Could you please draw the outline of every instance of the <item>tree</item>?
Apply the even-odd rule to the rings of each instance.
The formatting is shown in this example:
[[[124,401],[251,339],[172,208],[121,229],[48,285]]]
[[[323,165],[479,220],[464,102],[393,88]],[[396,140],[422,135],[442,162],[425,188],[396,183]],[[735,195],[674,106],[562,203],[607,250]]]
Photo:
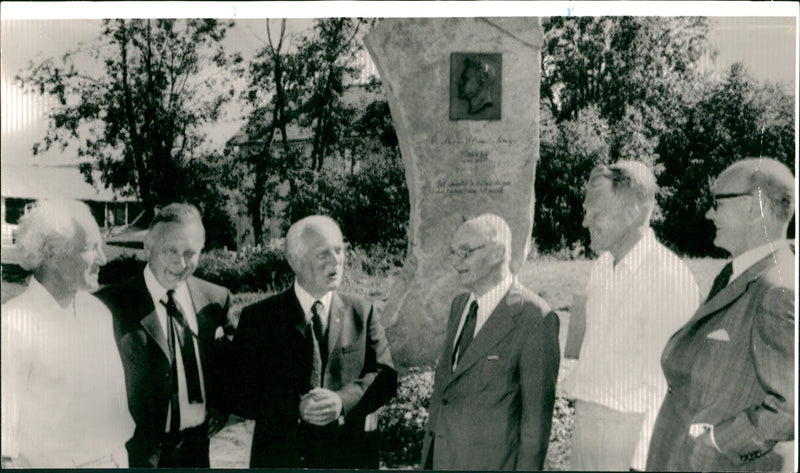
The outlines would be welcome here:
[[[640,161],[652,166],[657,176],[664,168],[659,151],[662,136],[682,127],[686,120],[685,113],[697,101],[698,91],[696,85],[703,76],[699,64],[707,50],[708,23],[704,17],[553,17],[543,21],[545,35],[542,56],[542,75],[540,93],[542,100],[541,158],[537,168],[534,236],[541,251],[588,247],[588,234],[581,228],[583,189],[592,167],[600,163],[628,159]],[[663,214],[657,210],[654,215],[655,225],[659,224]]]
[[[242,94],[242,98],[252,109],[245,129],[247,143],[243,145],[236,144],[236,149],[228,148],[226,152],[230,158],[224,180],[227,187],[241,194],[251,220],[256,244],[263,242],[265,214],[269,210],[280,185],[288,180],[292,171],[298,169],[300,157],[297,150],[290,149],[286,127],[296,119],[302,79],[299,75],[298,59],[295,53],[287,53],[286,19],[280,20],[280,29],[274,42],[269,20],[266,19],[267,44],[257,51],[246,72],[249,79],[249,86]],[[280,145],[277,150],[273,145],[276,133],[280,133]]]
[[[711,203],[710,188],[713,178],[733,162],[748,157],[771,156],[794,168],[794,129],[791,97],[778,87],[769,84],[761,85],[749,75],[741,63],[734,63],[721,81],[709,83],[701,99],[688,110],[685,124],[663,136],[658,151],[665,168],[658,181],[665,193],[661,203],[665,214],[663,227],[659,233],[679,251],[696,256],[723,255],[713,244],[715,232],[713,225],[704,217]]]
[[[331,154],[341,150],[341,139],[356,116],[356,111],[351,107],[346,106],[340,101],[347,79],[355,79],[361,71],[355,60],[358,52],[362,49],[361,43],[357,41],[361,26],[373,23],[366,19],[336,18],[326,18],[315,21],[312,31],[301,38],[298,45],[298,54],[299,62],[304,65],[302,75],[310,86],[300,110],[299,125],[313,129],[311,159],[310,168],[315,171],[322,171],[324,160]]]
[[[609,161],[609,125],[600,115],[596,106],[590,106],[580,112],[576,118],[556,123],[550,113],[550,108],[543,104],[541,111],[540,158],[537,166],[535,182],[536,196],[534,219],[534,234],[539,252],[549,252],[581,245],[585,248],[589,248],[588,233],[582,228],[583,212],[582,202],[585,182],[594,166]]]
[[[100,169],[103,185],[140,197],[147,214],[152,215],[156,207],[173,201],[198,200],[200,196],[191,194],[193,187],[189,163],[208,152],[204,147],[207,138],[202,128],[220,118],[221,106],[234,95],[220,78],[222,68],[241,59],[236,56],[229,56],[223,51],[222,40],[233,23],[199,19],[179,20],[170,19],[144,20],[103,20],[99,38],[86,49],[69,52],[58,63],[52,58],[28,69],[25,74],[16,78],[23,84],[57,99],[58,104],[49,115],[48,131],[42,141],[34,146],[35,155],[58,143],[63,149],[77,141],[77,156],[92,158],[80,166],[84,176],[91,184],[93,168]],[[95,72],[77,57],[84,52],[100,64],[100,72]]]
[[[699,60],[707,49],[708,24],[705,17],[551,17],[544,21],[545,36],[542,57],[541,95],[548,100],[554,118],[558,121],[575,118],[579,111],[594,103],[599,109],[600,115],[612,125],[625,116],[627,107],[646,105],[656,110],[662,110],[664,105],[682,92],[681,82],[689,81],[697,77]]]

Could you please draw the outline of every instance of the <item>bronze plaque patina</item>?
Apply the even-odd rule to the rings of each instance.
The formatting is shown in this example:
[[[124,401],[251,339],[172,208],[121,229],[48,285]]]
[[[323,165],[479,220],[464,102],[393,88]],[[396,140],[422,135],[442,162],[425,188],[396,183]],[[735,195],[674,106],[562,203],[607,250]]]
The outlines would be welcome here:
[[[501,120],[502,90],[502,55],[498,53],[451,53],[450,76],[450,120]]]

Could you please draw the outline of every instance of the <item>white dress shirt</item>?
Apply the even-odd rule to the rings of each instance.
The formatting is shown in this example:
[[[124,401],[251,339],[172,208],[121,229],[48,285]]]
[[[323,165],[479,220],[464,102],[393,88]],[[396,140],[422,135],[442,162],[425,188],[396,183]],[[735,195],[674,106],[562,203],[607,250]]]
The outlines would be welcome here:
[[[573,398],[596,403],[625,413],[644,413],[644,422],[631,468],[645,470],[647,451],[658,411],[667,389],[666,381],[660,365],[660,358],[668,340],[693,314],[699,304],[698,288],[692,273],[680,259],[657,241],[652,230],[648,229],[641,239],[615,267],[612,255],[608,251],[601,254],[593,265],[587,286],[586,331],[578,363],[565,381],[565,390]]]
[[[328,292],[320,298],[316,299],[295,280],[294,287],[295,293],[304,312],[305,316],[306,322],[310,324],[313,315],[311,311],[313,304],[318,300],[323,306],[323,310],[319,313],[324,333],[327,330],[332,296],[332,291]]]
[[[205,421],[206,411],[206,396],[202,366],[200,359],[200,352],[196,337],[191,337],[195,346],[196,360],[200,377],[200,386],[203,399],[203,403],[189,403],[185,371],[179,343],[176,336],[175,345],[175,354],[177,363],[178,381],[178,396],[180,408],[180,430],[198,426]],[[168,316],[165,304],[168,300],[167,289],[160,285],[148,265],[144,269],[144,277],[147,288],[152,298],[164,335],[169,333],[167,326]],[[187,285],[183,281],[175,290],[174,298],[176,303],[180,308],[188,325],[194,333],[198,334],[198,323],[193,304]],[[170,406],[168,412],[165,431],[169,431],[172,414]]]
[[[2,383],[2,454],[13,458],[21,456],[35,468],[48,468],[128,466],[124,443],[132,437],[135,425],[128,408],[123,365],[114,339],[112,315],[103,303],[87,292],[78,291],[72,306],[64,310],[35,277],[31,277],[27,289],[2,307],[2,339],[1,343]]]
[[[461,317],[453,344],[454,349],[460,337],[470,307],[472,302],[476,300],[478,307],[474,333],[472,334],[473,338],[477,335],[497,306],[506,294],[514,281],[513,275],[510,274],[497,285],[480,297],[476,299],[475,293],[471,293],[463,311]],[[460,355],[458,354],[452,369],[455,369]]]

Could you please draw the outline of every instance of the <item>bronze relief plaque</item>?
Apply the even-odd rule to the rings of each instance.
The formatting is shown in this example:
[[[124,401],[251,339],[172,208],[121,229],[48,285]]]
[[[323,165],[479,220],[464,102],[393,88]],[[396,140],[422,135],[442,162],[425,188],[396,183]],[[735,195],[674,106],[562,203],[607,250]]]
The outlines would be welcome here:
[[[502,90],[502,55],[498,53],[455,53],[451,54],[450,73],[450,120],[501,120]]]

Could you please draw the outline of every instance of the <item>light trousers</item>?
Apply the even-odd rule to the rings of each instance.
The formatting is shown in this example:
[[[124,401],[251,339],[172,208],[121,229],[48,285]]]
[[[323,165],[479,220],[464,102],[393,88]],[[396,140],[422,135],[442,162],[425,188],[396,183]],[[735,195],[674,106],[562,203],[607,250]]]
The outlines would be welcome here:
[[[572,443],[571,470],[598,471],[629,471],[632,461],[639,439],[645,413],[625,413],[588,401],[576,400]]]

